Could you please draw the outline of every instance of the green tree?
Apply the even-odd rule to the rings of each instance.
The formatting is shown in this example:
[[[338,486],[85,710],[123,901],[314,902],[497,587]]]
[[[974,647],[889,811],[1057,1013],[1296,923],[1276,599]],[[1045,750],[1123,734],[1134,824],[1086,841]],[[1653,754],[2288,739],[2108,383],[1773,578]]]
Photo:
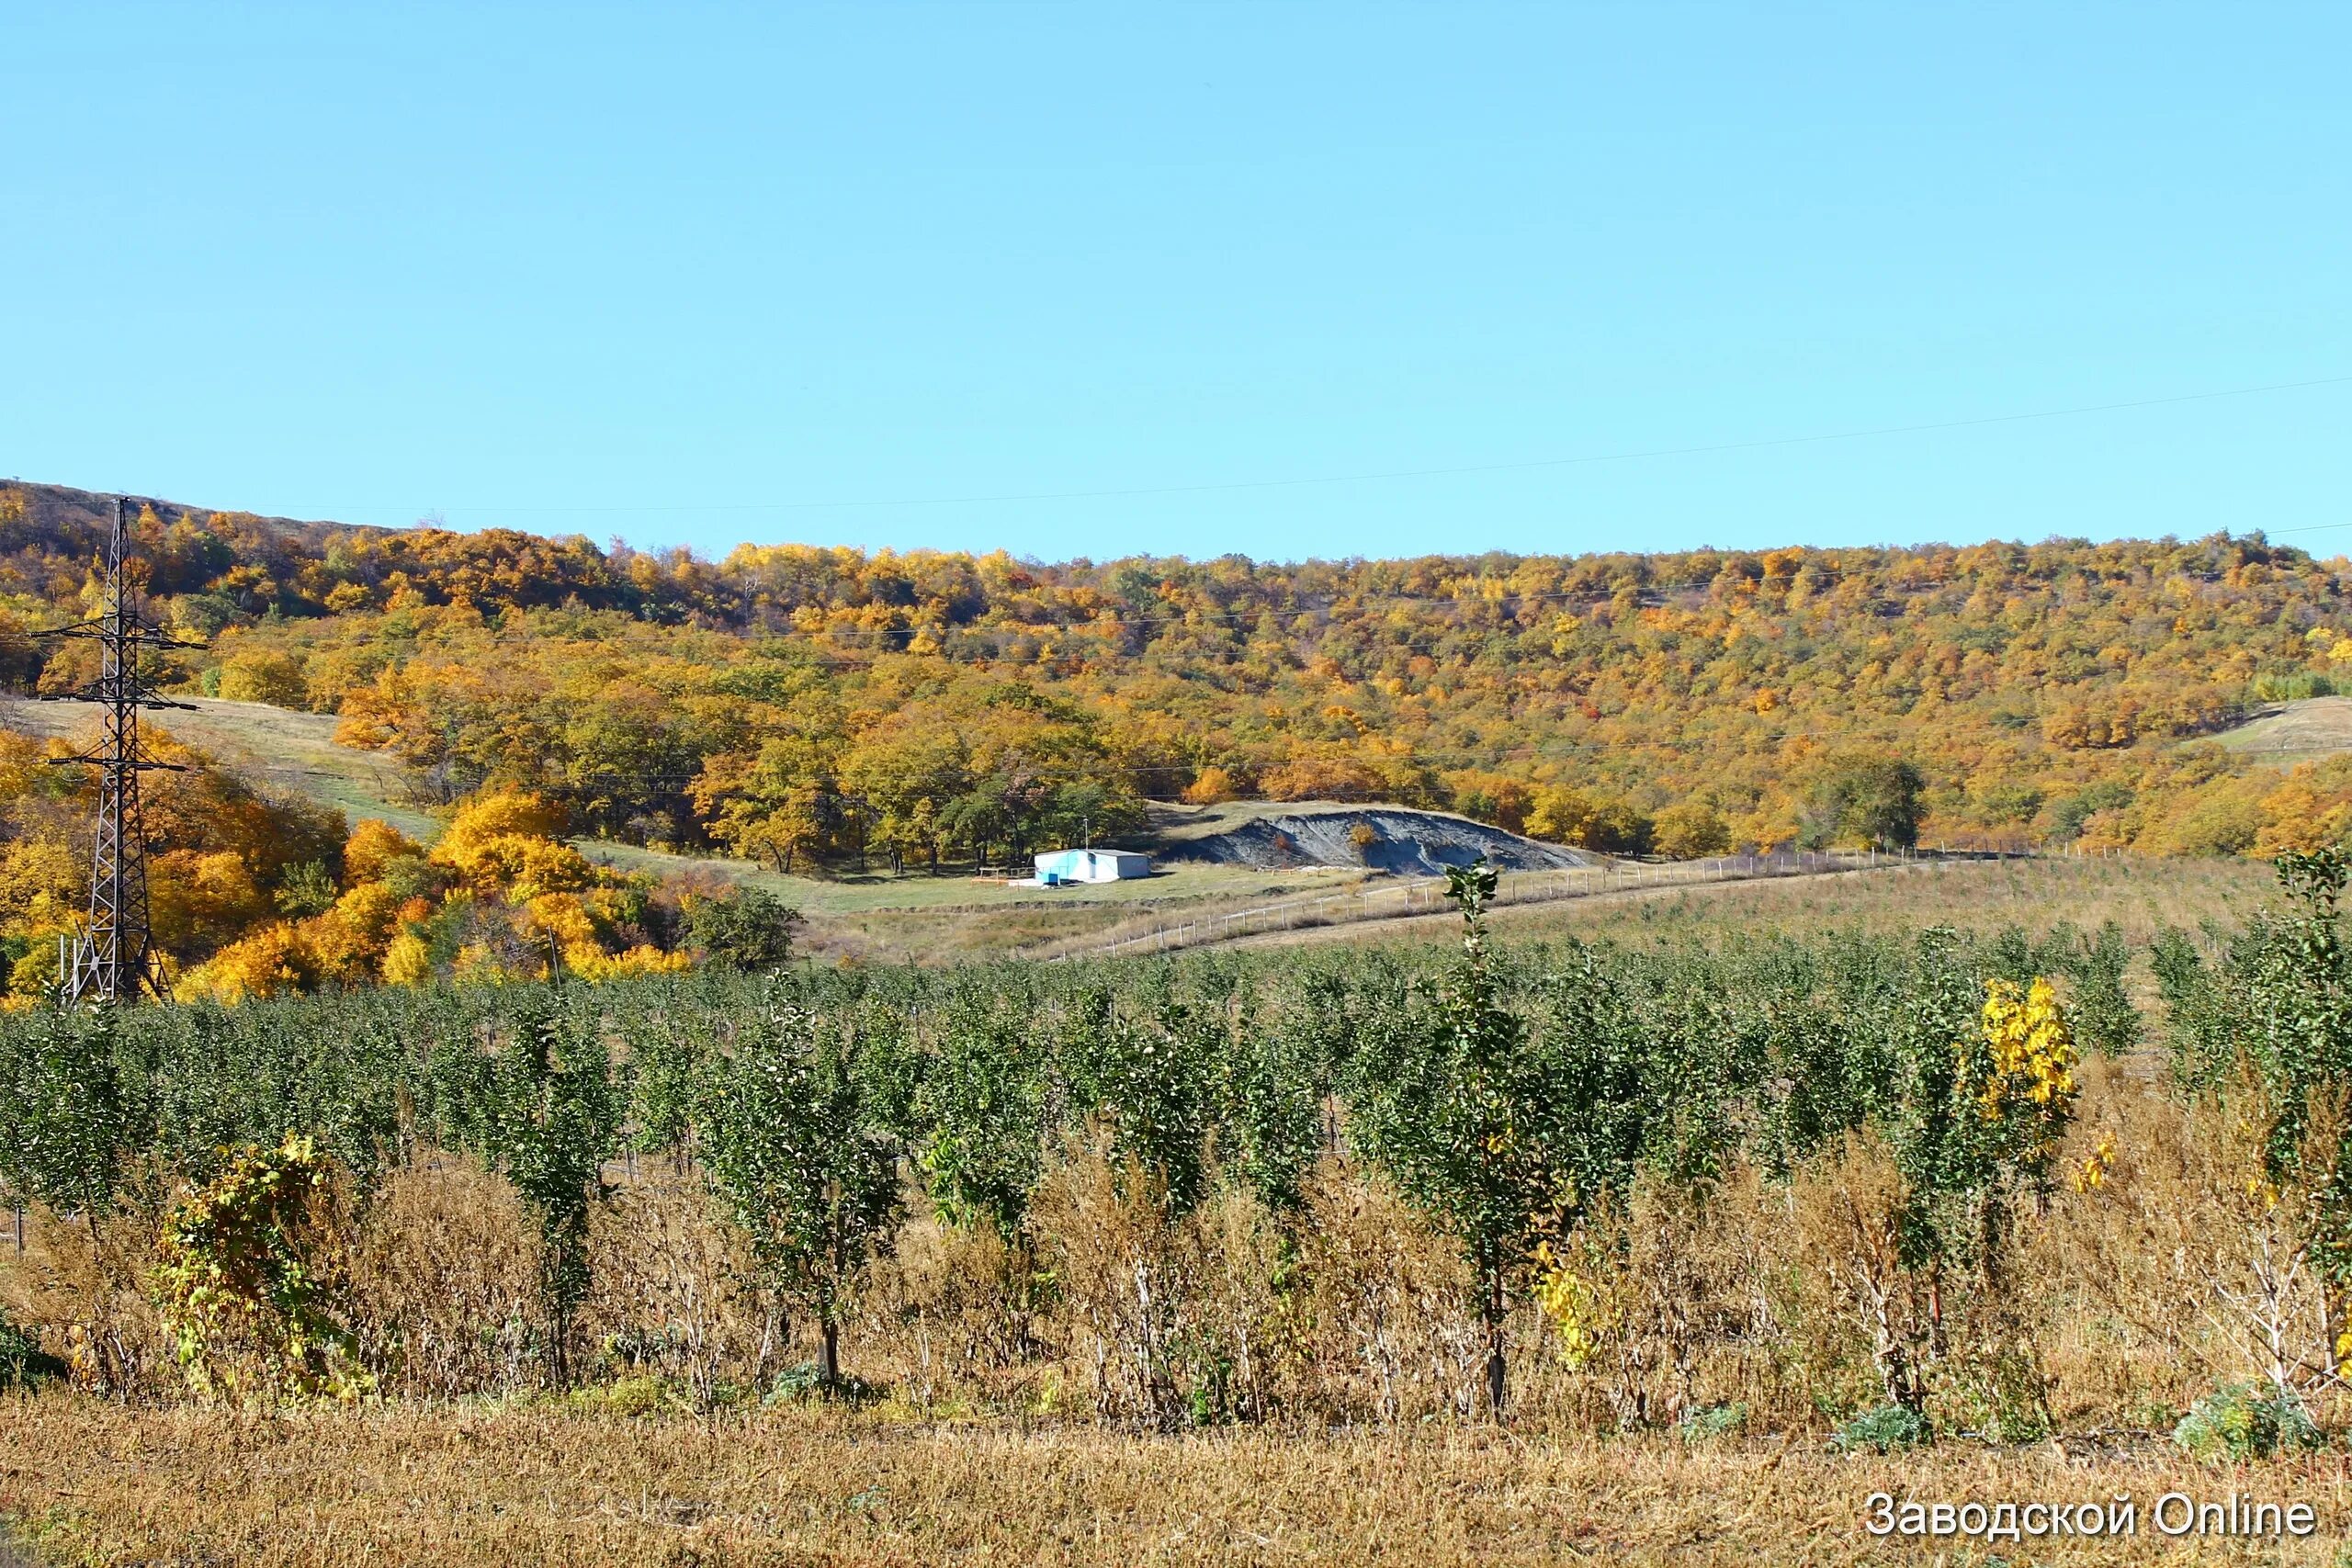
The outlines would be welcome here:
[[[110,1209],[131,1142],[132,1112],[117,1054],[120,1010],[111,1007],[67,1011],[45,1010],[11,1019],[0,1061],[0,1176],[17,1200],[40,1202],[59,1211],[95,1215]]]
[[[1497,873],[1482,860],[1448,874],[1448,897],[1461,911],[1464,927],[1461,956],[1441,983],[1421,988],[1403,1026],[1373,1042],[1357,1058],[1353,1138],[1408,1200],[1462,1243],[1472,1265],[1487,1346],[1486,1384],[1489,1411],[1499,1419],[1507,1403],[1505,1318],[1538,1252],[1576,1201],[1567,1133],[1557,1123],[1575,1089],[1567,1065],[1508,1007],[1488,951],[1485,912],[1498,885]]]
[[[2260,917],[2232,942],[2217,973],[2207,971],[2188,954],[2159,954],[2176,1032],[2175,1066],[2190,1087],[2237,1099],[2261,1132],[2259,1182],[2276,1191],[2301,1193],[2309,1250],[2326,1285],[2329,1325],[2340,1333],[2352,1329],[2352,1122],[2341,1109],[2352,1095],[2352,958],[2342,937],[2340,906],[2347,883],[2347,860],[2340,850],[2278,856],[2275,868],[2290,901],[2285,914]]]
[[[865,1010],[830,1019],[787,1003],[729,1053],[713,1060],[698,1100],[697,1138],[708,1179],[748,1238],[771,1287],[817,1315],[821,1337],[820,1377],[828,1389],[840,1385],[839,1328],[875,1258],[890,1248],[902,1211],[899,1143],[879,1125],[860,1074],[861,1027],[873,1028],[879,1021]]]
[[[1812,847],[1849,843],[1907,849],[1917,844],[1925,781],[1916,767],[1901,759],[1854,754],[1834,760],[1808,794],[1801,839]]]
[[[936,1208],[952,1224],[988,1223],[1010,1244],[1020,1241],[1030,1197],[1042,1174],[1050,1120],[1048,1107],[1050,1041],[1040,1038],[1028,997],[972,987],[959,990],[929,1018],[929,1043],[910,1106],[915,1166]]]
[[[688,918],[689,938],[709,960],[741,971],[775,970],[789,960],[794,931],[801,920],[797,911],[763,888],[741,886],[726,896],[697,900]]]
[[[2125,983],[2132,953],[2120,925],[2109,919],[2095,936],[2080,937],[2065,958],[2074,981],[2072,1012],[2084,1041],[2101,1055],[2111,1058],[2131,1050],[2140,1043],[2143,1027],[2140,1014],[2131,999]]]
[[[591,1207],[604,1197],[603,1163],[615,1153],[628,1098],[614,1077],[610,1055],[594,1019],[571,1012],[550,990],[522,990],[504,1021],[503,1042],[487,1055],[460,1039],[446,1040],[434,1063],[449,1134],[508,1176],[537,1224],[539,1288],[549,1325],[548,1370],[559,1386],[570,1381],[569,1342],[573,1316],[591,1282],[587,1246]]]

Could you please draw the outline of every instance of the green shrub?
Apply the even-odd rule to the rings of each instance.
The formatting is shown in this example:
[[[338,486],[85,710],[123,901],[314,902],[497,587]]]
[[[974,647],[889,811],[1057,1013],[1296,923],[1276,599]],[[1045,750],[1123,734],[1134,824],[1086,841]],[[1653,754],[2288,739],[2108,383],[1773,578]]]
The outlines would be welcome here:
[[[1927,1445],[1932,1441],[1932,1430],[1925,1416],[1905,1405],[1890,1404],[1859,1414],[1848,1421],[1832,1440],[1838,1450],[1850,1453],[1866,1450],[1883,1454]]]
[[[2211,1461],[2238,1461],[2317,1449],[2322,1436],[2292,1392],[2264,1384],[2236,1383],[2222,1386],[2199,1402],[2174,1428],[2173,1438],[2190,1456]]]
[[[0,1314],[0,1391],[36,1388],[48,1380],[62,1377],[68,1369],[62,1360],[41,1350],[38,1340],[28,1331],[11,1323],[4,1314]]]
[[[826,1391],[827,1384],[823,1370],[818,1363],[811,1361],[799,1363],[787,1367],[778,1373],[762,1403],[769,1404],[792,1403],[814,1397]]]
[[[710,962],[745,971],[764,971],[783,966],[790,957],[793,933],[800,919],[799,913],[763,888],[746,886],[724,897],[695,901],[688,919],[690,939]]]
[[[1748,1406],[1741,1401],[1696,1407],[1686,1412],[1678,1424],[1678,1433],[1684,1442],[1699,1442],[1736,1435],[1744,1429],[1748,1416]]]

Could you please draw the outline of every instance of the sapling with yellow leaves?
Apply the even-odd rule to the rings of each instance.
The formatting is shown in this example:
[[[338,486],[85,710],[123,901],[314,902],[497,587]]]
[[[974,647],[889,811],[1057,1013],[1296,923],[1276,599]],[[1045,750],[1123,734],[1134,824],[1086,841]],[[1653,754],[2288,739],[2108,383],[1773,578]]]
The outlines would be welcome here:
[[[2040,1203],[2056,1185],[2055,1164],[2075,1112],[2079,1055],[2067,1013],[2048,979],[1977,978],[1952,933],[1930,931],[1921,941],[1909,992],[1886,1023],[1891,1084],[1864,1122],[1862,1148],[1882,1149],[1896,1179],[1871,1202],[1843,1201],[1849,1224],[1834,1268],[1869,1328],[1887,1401],[1922,1413],[1955,1348],[1956,1306],[1964,1295],[1977,1322],[1972,1331],[2000,1365],[2031,1367],[2031,1347],[1998,1325],[2005,1316],[2005,1267],[2022,1214]],[[2035,1422],[2045,1419],[2034,1373],[2023,1404]]]
[[[1382,1167],[1406,1197],[1462,1244],[1472,1266],[1486,1348],[1486,1391],[1488,1411],[1498,1418],[1506,1406],[1505,1324],[1510,1304],[1548,1257],[1542,1250],[1578,1203],[1573,1164],[1576,1078],[1555,1037],[1531,1031],[1506,1001],[1487,945],[1486,910],[1498,885],[1497,872],[1482,862],[1449,873],[1448,895],[1464,916],[1461,956],[1442,981],[1420,988],[1403,1025],[1367,1042],[1357,1061],[1355,1141]]]
[[[276,1148],[250,1146],[235,1154],[220,1175],[183,1200],[169,1215],[161,1243],[164,1259],[153,1279],[159,1316],[188,1389],[200,1397],[260,1407],[309,1398],[354,1399],[373,1390],[373,1379],[358,1367],[354,1338],[332,1313],[332,1277],[323,1263],[333,1200],[331,1166],[310,1136],[288,1134]]]

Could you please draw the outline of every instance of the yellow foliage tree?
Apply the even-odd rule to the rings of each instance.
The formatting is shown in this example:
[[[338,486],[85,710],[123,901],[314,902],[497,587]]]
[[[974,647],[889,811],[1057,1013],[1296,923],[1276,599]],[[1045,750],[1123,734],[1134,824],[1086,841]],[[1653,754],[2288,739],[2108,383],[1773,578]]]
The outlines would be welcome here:
[[[381,975],[386,983],[395,985],[421,985],[432,977],[433,968],[430,947],[422,936],[412,931],[403,931],[390,941],[381,965]]]
[[[227,946],[183,979],[175,990],[185,998],[206,997],[226,1003],[268,998],[305,989],[315,983],[318,966],[300,932],[292,923],[280,921],[264,928]]]
[[[539,796],[514,791],[500,791],[479,797],[459,809],[446,835],[432,848],[431,862],[449,868],[479,890],[516,894],[518,903],[545,893],[578,890],[594,881],[594,868],[576,852],[555,838],[563,824],[560,811]]]
[[[1221,766],[1211,765],[1202,769],[1182,793],[1182,799],[1190,804],[1204,806],[1221,804],[1236,799],[1240,792],[1233,773]]]
[[[258,649],[237,651],[222,660],[217,693],[223,700],[266,704],[281,707],[299,709],[307,706],[308,690],[301,661],[283,650]]]
[[[1722,854],[1729,849],[1731,840],[1728,826],[1713,808],[1700,802],[1679,802],[1660,811],[1655,818],[1652,847],[1660,855],[1676,860],[1690,860]]]
[[[347,886],[375,880],[382,874],[387,864],[396,859],[424,855],[423,849],[386,821],[368,818],[356,824],[344,848],[345,880]]]

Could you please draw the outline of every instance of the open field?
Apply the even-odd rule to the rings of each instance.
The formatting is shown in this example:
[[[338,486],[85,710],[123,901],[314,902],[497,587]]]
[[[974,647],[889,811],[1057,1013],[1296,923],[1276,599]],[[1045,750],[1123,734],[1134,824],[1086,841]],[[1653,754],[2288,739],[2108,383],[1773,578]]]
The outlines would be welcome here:
[[[1801,935],[1826,930],[1895,931],[1941,924],[1982,933],[2009,925],[2040,931],[2064,921],[2090,929],[2112,919],[2138,944],[2166,926],[2194,931],[2210,922],[2233,928],[2256,908],[2276,903],[2277,880],[2267,863],[2246,860],[2065,859],[2042,858],[1930,863],[1912,868],[1623,895],[1617,907],[1573,902],[1498,910],[1497,931],[1516,939],[1567,933],[1586,938],[1702,941],[1724,927]],[[1441,921],[1416,933],[1427,941]]]
[[[437,820],[405,801],[401,767],[393,760],[334,743],[334,716],[296,712],[265,705],[195,698],[187,709],[149,714],[146,722],[211,755],[229,767],[275,794],[312,800],[345,812],[349,818],[376,818],[389,821],[406,834],[430,841],[440,831]],[[98,710],[93,704],[62,701],[31,701],[0,695],[0,724],[28,734],[75,739],[94,734]]]
[[[2352,750],[2352,697],[2328,696],[2278,704],[2251,719],[2211,737],[2229,750],[2275,764],[2283,765]]]
[[[1583,940],[1698,940],[1730,930],[1804,935],[1841,929],[1882,930],[1942,924],[1982,933],[2012,925],[2040,931],[2064,921],[2094,928],[2112,919],[2137,943],[2167,928],[2234,927],[2277,891],[2269,864],[2249,860],[2074,859],[2059,857],[1946,861],[1588,891],[1571,875],[1503,873],[1504,899],[1492,915],[1498,933],[1513,939],[1572,935]],[[1148,898],[986,903],[954,902],[918,911],[884,907],[834,913],[814,923],[811,949],[820,954],[937,961],[989,954],[1088,956],[1110,951],[1141,957],[1161,950],[1152,933],[1171,931],[1166,950],[1257,949],[1303,944],[1412,947],[1450,941],[1459,924],[1442,906],[1441,883],[1292,873],[1255,884],[1242,872],[1214,892],[1216,866],[1183,865],[1131,887]],[[1295,907],[1304,912],[1295,927],[1273,931],[1242,917]],[[1686,868],[1670,864],[1623,869],[1621,875],[1673,878]],[[1512,888],[1557,887],[1566,896],[1511,903]],[[1214,934],[1230,918],[1243,934]],[[1319,907],[1337,894],[1342,902],[1327,912]]]
[[[1695,939],[1727,929],[1800,935],[1833,929],[1884,930],[1938,924],[1981,931],[2011,925],[2041,931],[2063,920],[2093,927],[2113,919],[2138,942],[2167,925],[2194,930],[2210,920],[2229,928],[2275,895],[2276,879],[2266,863],[2233,860],[2168,861],[2035,859],[1928,863],[1904,868],[1670,888],[1634,889],[1589,899],[1498,908],[1497,931],[1516,939],[1569,934],[1587,940]],[[1449,923],[1441,916],[1384,925],[1376,934],[1417,942],[1443,939]],[[1329,940],[1347,932],[1329,930],[1295,933],[1298,940]]]
[[[2267,863],[2240,860],[2050,859],[1958,860],[1675,886],[1628,887],[1532,904],[1502,904],[1492,915],[1497,933],[1517,940],[1570,935],[1584,941],[1690,941],[1732,931],[1803,936],[1839,929],[1885,930],[1941,924],[1980,932],[2012,925],[2038,931],[2065,921],[2094,928],[2113,919],[2133,942],[2144,942],[2164,928],[2233,927],[2276,894],[2276,879]],[[1448,912],[1308,926],[1192,944],[1246,950],[1310,944],[1416,947],[1451,939],[1459,924]]]
[[[2338,1457],[2213,1471],[2138,1443],[1998,1451],[1965,1445],[1902,1459],[1833,1457],[1810,1441],[1689,1446],[1668,1437],[1600,1439],[1451,1428],[1415,1433],[1247,1429],[1165,1438],[1046,1423],[924,1421],[902,1410],[793,1409],[707,1418],[589,1416],[545,1403],[325,1411],[275,1420],[124,1408],[62,1398],[0,1402],[0,1503],[30,1544],[61,1562],[446,1568],[536,1563],[673,1568],[677,1565],[1394,1563],[1416,1568],[1580,1562],[1815,1564],[1902,1559],[1861,1529],[1870,1493],[1961,1502],[2137,1499],[2141,1524],[2131,1540],[2034,1542],[2030,1561],[2058,1565],[2123,1561],[2334,1562],[2352,1509],[2352,1473]],[[2318,1512],[2319,1534],[2278,1551],[2159,1536],[2146,1516],[2163,1492],[2219,1499],[2233,1488],[2263,1500],[2305,1502]]]

